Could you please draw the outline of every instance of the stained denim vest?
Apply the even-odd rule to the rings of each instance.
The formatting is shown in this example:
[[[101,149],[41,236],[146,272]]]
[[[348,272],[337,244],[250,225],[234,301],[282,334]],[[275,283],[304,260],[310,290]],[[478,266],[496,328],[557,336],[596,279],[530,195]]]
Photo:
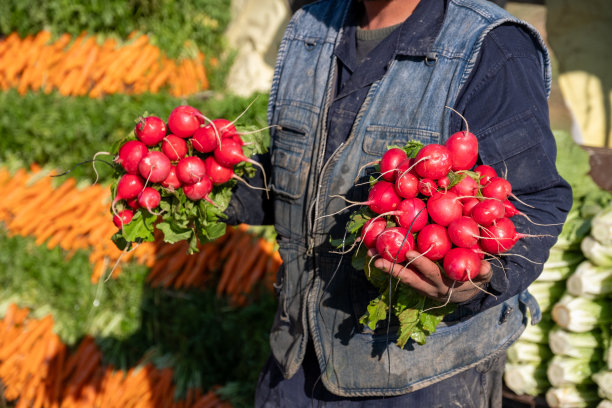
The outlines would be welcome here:
[[[530,26],[487,2],[474,0],[450,0],[442,28],[428,55],[422,58],[397,59],[392,62],[383,78],[372,85],[347,141],[337,149],[327,162],[323,162],[326,137],[325,118],[334,88],[336,63],[333,54],[348,7],[348,1],[327,1],[323,0],[298,11],[289,23],[279,49],[269,104],[268,121],[278,127],[272,132],[271,147],[272,166],[271,185],[275,200],[275,222],[283,264],[277,278],[279,306],[270,337],[272,352],[286,377],[292,376],[301,364],[309,336],[313,342],[322,372],[321,380],[329,391],[342,396],[381,396],[407,393],[448,377],[503,352],[521,333],[527,322],[527,302],[535,321],[538,315],[537,303],[525,292],[469,318],[440,326],[436,332],[428,337],[425,345],[409,344],[403,349],[396,347],[394,330],[373,332],[357,322],[376,293],[363,274],[350,266],[350,254],[341,255],[329,245],[329,237],[342,238],[349,211],[333,215],[347,205],[342,197],[363,201],[367,196],[367,186],[361,184],[368,177],[366,164],[378,159],[390,145],[402,145],[411,139],[426,143],[442,143],[447,139],[451,111],[444,106],[453,106],[475,63],[484,37],[492,28],[504,23],[522,24],[541,44],[542,79],[550,90],[550,67],[548,55],[539,34]],[[504,159],[504,151],[486,158],[490,164]]]

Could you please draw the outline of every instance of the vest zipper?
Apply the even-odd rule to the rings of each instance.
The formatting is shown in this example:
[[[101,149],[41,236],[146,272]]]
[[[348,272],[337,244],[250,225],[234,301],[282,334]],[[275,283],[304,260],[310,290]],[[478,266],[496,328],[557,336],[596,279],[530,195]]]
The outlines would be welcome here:
[[[312,206],[313,206],[312,210],[309,210],[309,215],[311,216],[308,249],[307,251],[310,255],[314,249],[315,243],[315,225],[318,218],[319,210],[319,204],[321,192],[320,178],[325,172],[328,165],[339,152],[340,152],[347,142],[353,138],[359,122],[362,118],[366,109],[370,104],[371,98],[377,87],[378,80],[373,83],[370,88],[367,95],[359,109],[348,137],[345,142],[342,142],[325,163],[317,169],[317,177],[316,192]],[[317,163],[321,163],[323,160],[323,155],[325,151],[326,139],[322,142],[322,146]],[[327,120],[324,121],[323,129],[325,132]],[[329,103],[326,106],[326,112],[328,112],[329,107]],[[329,102],[329,98],[326,100]]]
[[[332,70],[332,75],[325,99],[324,113],[322,122],[320,128],[320,136],[320,140],[317,158],[315,164],[315,182],[314,196],[308,211],[308,242],[306,256],[313,256],[315,244],[315,236],[314,229],[316,221],[317,207],[318,200],[320,193],[320,182],[322,171],[326,163],[321,163],[323,162],[327,141],[327,117],[331,103],[333,91],[337,77],[337,60],[334,58]],[[338,149],[343,145],[341,144],[337,150],[330,156],[333,157]]]

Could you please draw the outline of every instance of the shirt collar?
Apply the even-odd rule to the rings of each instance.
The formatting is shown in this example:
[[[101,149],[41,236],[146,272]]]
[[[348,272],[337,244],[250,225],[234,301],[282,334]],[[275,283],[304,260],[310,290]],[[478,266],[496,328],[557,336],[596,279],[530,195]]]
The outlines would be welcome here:
[[[435,40],[441,29],[446,9],[446,0],[421,0],[411,15],[397,28],[397,39],[394,43],[395,50],[394,55],[421,57],[427,56]],[[357,1],[352,1],[346,18],[342,36],[334,51],[337,58],[348,68],[352,71],[356,66],[355,43],[355,31],[359,21],[359,15],[362,6]]]

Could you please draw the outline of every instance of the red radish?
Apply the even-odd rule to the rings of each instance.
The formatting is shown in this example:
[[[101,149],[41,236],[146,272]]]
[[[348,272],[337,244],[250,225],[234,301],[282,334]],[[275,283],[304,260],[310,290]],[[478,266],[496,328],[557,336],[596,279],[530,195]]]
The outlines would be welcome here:
[[[115,206],[118,201],[123,200],[130,201],[137,197],[139,193],[145,188],[144,181],[140,176],[131,174],[124,174],[119,180],[116,188],[115,197],[112,202],[111,207],[112,211],[114,215],[118,215]]]
[[[362,228],[361,235],[361,240],[366,247],[367,248],[375,248],[376,240],[378,236],[386,227],[387,222],[381,218],[372,218],[365,223]]]
[[[213,152],[215,159],[220,165],[231,168],[235,165],[242,162],[246,162],[258,167],[259,167],[262,172],[265,191],[267,187],[265,170],[261,164],[256,161],[249,158],[244,155],[241,145],[232,138],[222,138],[219,146]]]
[[[516,208],[509,200],[505,200],[503,201],[504,209],[504,215],[506,218],[510,218],[516,215],[522,215],[522,213],[516,209]]]
[[[446,228],[437,224],[428,224],[418,233],[416,242],[417,250],[430,260],[435,261],[442,259],[446,253],[451,249],[451,242]]]
[[[473,251],[478,255],[481,260],[484,260],[485,254],[485,253],[480,247],[479,243],[478,243],[469,249],[471,249]]]
[[[531,219],[528,215],[520,211],[508,200],[504,200],[503,204],[504,206],[504,217],[509,218],[519,215],[525,218],[531,223],[535,225],[542,226],[546,226],[561,225],[563,224],[545,224],[537,223]]]
[[[414,239],[411,233],[406,228],[398,227],[392,227],[386,229],[380,233],[376,240],[376,252],[389,262],[398,263],[403,263],[406,259],[406,252],[414,249]]]
[[[450,278],[457,281],[466,281],[474,279],[480,272],[481,264],[481,260],[478,254],[471,250],[472,249],[456,247],[449,250],[445,256],[443,262],[443,268],[446,275]]]
[[[245,156],[240,145],[234,140],[230,138],[225,138],[221,140],[221,144],[215,149],[213,153],[215,158],[217,162],[226,167],[232,167],[237,164],[243,162],[253,162]]]
[[[321,216],[323,217],[327,217],[338,214],[350,207],[358,205],[367,205],[374,213],[381,215],[393,215],[392,211],[396,209],[402,200],[402,198],[395,193],[394,183],[388,182],[384,180],[381,180],[373,184],[368,193],[368,200],[363,202],[354,202],[340,196],[333,196],[342,198],[351,204],[347,207],[345,207],[334,213]]]
[[[378,214],[381,214],[395,210],[402,200],[395,192],[394,185],[395,184],[382,180],[372,186],[368,195],[368,201],[362,204],[369,206],[371,210]]]
[[[186,184],[192,184],[196,183],[205,178],[206,174],[205,165],[203,160],[196,156],[188,156],[178,161],[176,168],[177,178],[181,183]]]
[[[138,203],[138,197],[127,200],[126,201],[127,205],[133,210],[140,208],[140,206]]]
[[[195,108],[188,105],[180,105],[172,110],[168,118],[168,126],[172,134],[182,138],[186,138],[191,137],[200,126],[203,117],[200,111]]]
[[[396,179],[394,184],[396,193],[403,198],[413,198],[417,196],[419,192],[418,188],[419,184],[419,180],[414,174],[405,172],[399,174]]]
[[[250,188],[260,190],[265,190],[264,188],[256,187],[252,186],[242,178],[235,174],[232,168],[229,168],[222,166],[218,163],[216,161],[213,156],[208,156],[204,161],[206,175],[210,178],[214,185],[221,185],[227,182],[232,179],[234,179],[245,184]]]
[[[436,192],[437,188],[436,182],[434,180],[427,178],[423,178],[418,181],[418,186],[417,186],[419,193],[420,193],[425,196],[430,197]]]
[[[478,141],[475,135],[467,130],[454,133],[445,143],[445,145],[451,153],[452,161],[452,165],[451,169],[454,171],[465,170],[471,169],[475,164],[478,158]]]
[[[475,197],[466,197],[461,199],[463,206],[462,214],[465,216],[470,216],[474,206],[478,204],[481,201]]]
[[[424,201],[418,198],[413,198],[409,199],[406,199],[400,202],[395,211],[392,211],[388,214],[396,216],[394,217],[398,225],[407,229],[411,232],[416,232],[421,230],[428,222],[428,215],[425,203]]]
[[[217,129],[221,137],[233,137],[237,134],[237,130],[234,124],[226,119],[218,118],[211,121]]]
[[[489,181],[481,190],[483,196],[485,197],[494,198],[502,202],[508,198],[512,193],[512,189],[510,183],[506,179],[499,177],[491,177]]]
[[[471,217],[464,216],[452,221],[448,226],[448,234],[451,241],[456,247],[471,248],[478,244],[479,234],[479,225]]]
[[[147,187],[138,195],[138,202],[141,207],[146,209],[150,212],[160,204],[161,200],[161,196],[159,192],[153,188]]]
[[[133,213],[134,212],[129,209],[125,209],[121,211],[118,214],[113,216],[113,222],[116,227],[120,229],[122,229],[124,225],[129,224],[131,221],[133,217]]]
[[[145,144],[137,140],[129,140],[120,147],[117,158],[113,161],[120,164],[127,173],[132,174],[138,174],[138,165],[141,159],[148,153],[148,149]]]
[[[505,210],[502,202],[496,199],[484,199],[473,207],[470,214],[473,219],[477,223],[482,226],[488,226],[494,223],[498,219],[504,217]]]
[[[219,185],[228,182],[234,175],[233,168],[229,168],[221,165],[215,160],[213,156],[209,156],[204,159],[205,169],[206,173],[213,183],[215,185]]]
[[[429,144],[420,149],[416,156],[415,169],[418,175],[424,178],[429,178],[433,180],[436,180],[446,176],[450,170],[452,165],[452,160],[450,150],[441,144]]]
[[[442,178],[437,180],[436,181],[437,186],[443,189],[447,189],[449,187],[450,183],[450,181],[448,177],[446,176]]]
[[[129,200],[137,197],[140,192],[144,189],[144,180],[140,176],[136,175],[128,174],[124,174],[119,180],[117,186],[114,202],[121,200]]]
[[[477,194],[479,186],[478,187],[478,182],[468,175],[464,175],[463,179],[450,188],[451,191],[456,193],[457,195],[462,197],[469,196],[474,196]]]
[[[491,254],[499,254],[505,252],[514,246],[518,239],[526,235],[517,233],[513,223],[507,218],[500,218],[493,225],[486,227],[481,227],[481,237],[479,241],[479,244],[482,250]]]
[[[167,131],[166,125],[163,120],[155,116],[148,116],[150,117],[141,118],[134,130],[136,137],[143,143],[148,146],[155,146],[163,139]]]
[[[163,139],[161,147],[161,151],[172,161],[177,161],[182,158],[186,156],[188,149],[186,141],[184,139],[172,134],[170,134]]]
[[[452,159],[452,171],[469,170],[474,166],[478,158],[478,141],[475,135],[470,132],[468,122],[464,116],[456,110],[447,106],[446,107],[461,117],[467,130],[456,132],[450,136],[445,143],[445,145],[451,153]]]
[[[155,183],[162,182],[168,175],[170,171],[171,165],[170,161],[166,155],[159,151],[150,151],[139,163],[138,169],[140,175],[148,181]]]
[[[187,198],[193,201],[204,199],[210,203],[216,205],[207,195],[212,191],[213,185],[211,180],[207,177],[202,177],[200,181],[192,184],[188,184],[183,186],[183,190]]]
[[[454,220],[462,216],[462,205],[460,200],[456,194],[447,190],[446,192],[437,192],[427,200],[427,208],[429,215],[434,222],[443,226],[447,226]]]
[[[207,125],[199,128],[195,131],[192,137],[191,142],[194,149],[202,153],[209,153],[214,151],[218,147],[220,140],[220,133],[216,133],[215,130],[211,124],[207,124]]]
[[[491,178],[496,177],[497,177],[497,174],[495,170],[491,166],[485,165],[479,165],[473,170],[480,175],[480,186],[484,186],[488,183]]]
[[[405,173],[409,173],[414,175],[417,176],[417,174],[414,168],[415,159],[413,158],[407,158],[399,164],[396,169],[396,178]]]
[[[403,162],[407,157],[407,156],[404,150],[399,148],[391,148],[384,153],[380,161],[380,170],[382,178],[387,181],[393,182],[396,177],[396,170],[399,164]]]
[[[171,166],[170,171],[168,175],[165,180],[161,182],[162,186],[171,190],[178,190],[182,185],[182,184],[178,178],[176,172],[176,166]]]
[[[246,143],[244,141],[239,133],[235,133],[231,138],[235,141],[241,146],[249,145],[253,143],[252,142]]]

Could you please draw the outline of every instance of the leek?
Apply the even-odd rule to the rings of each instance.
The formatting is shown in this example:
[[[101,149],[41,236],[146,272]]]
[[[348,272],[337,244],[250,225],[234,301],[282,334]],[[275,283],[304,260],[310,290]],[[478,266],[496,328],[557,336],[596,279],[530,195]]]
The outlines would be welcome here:
[[[612,266],[598,266],[594,264],[589,260],[585,260],[578,265],[573,275],[568,278],[567,283],[567,291],[571,294],[577,296],[600,296],[612,293]]]
[[[592,331],[580,333],[572,332],[563,329],[557,326],[551,329],[549,333],[549,347],[554,354],[583,359],[591,359],[596,358],[601,359],[602,355],[601,345],[602,343],[602,337],[599,331]]]
[[[563,407],[582,408],[592,406],[600,400],[594,387],[588,387],[564,386],[566,387],[550,388],[545,395],[546,402],[551,408]]]
[[[546,366],[542,365],[526,364],[506,364],[504,371],[504,384],[517,395],[528,395],[535,396],[544,393],[550,386],[546,373]]]
[[[554,387],[559,387],[569,385],[578,385],[592,383],[591,376],[601,368],[601,362],[592,360],[581,359],[556,355],[549,361],[547,369],[547,378]]]
[[[602,245],[601,243],[591,236],[587,236],[582,240],[581,245],[581,249],[586,258],[595,264],[599,266],[603,266],[612,267],[612,245],[608,246]]]
[[[607,302],[601,299],[589,299],[582,297],[577,297],[566,294],[555,304],[552,310],[552,316],[554,321],[561,327],[574,332],[586,332],[596,328],[600,325],[612,323],[612,310]]]
[[[513,364],[525,363],[536,364],[544,364],[552,358],[553,354],[547,345],[529,342],[519,339],[508,348],[506,353],[507,357],[507,361]]]

